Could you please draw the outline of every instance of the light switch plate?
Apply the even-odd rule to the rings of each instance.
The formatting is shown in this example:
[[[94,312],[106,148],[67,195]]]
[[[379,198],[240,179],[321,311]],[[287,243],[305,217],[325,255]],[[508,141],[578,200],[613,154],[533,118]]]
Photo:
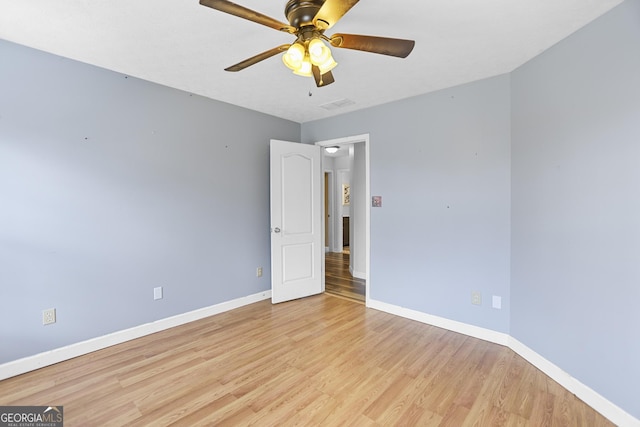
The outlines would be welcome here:
[[[499,296],[495,296],[495,294],[492,298],[492,307],[496,309],[501,309],[501,297]]]

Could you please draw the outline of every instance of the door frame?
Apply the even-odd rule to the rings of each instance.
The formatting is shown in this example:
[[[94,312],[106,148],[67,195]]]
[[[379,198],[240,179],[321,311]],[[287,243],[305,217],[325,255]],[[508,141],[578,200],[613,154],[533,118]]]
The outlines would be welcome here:
[[[336,213],[334,207],[335,203],[334,200],[335,196],[334,183],[334,171],[326,169],[323,163],[322,167],[323,169],[323,179],[326,174],[328,182],[328,188],[323,187],[322,192],[328,191],[329,206],[324,206],[323,214],[328,212],[329,216],[328,225],[329,223],[328,230],[324,230],[324,236],[329,236],[328,241],[324,241],[324,248],[325,252],[332,250],[336,240],[335,229],[333,223]],[[322,158],[324,163],[324,154],[323,153]],[[323,180],[323,186],[324,184],[324,178]]]
[[[365,217],[365,281],[365,306],[370,307],[370,290],[371,286],[370,263],[370,248],[371,212],[370,165],[370,147],[369,134],[363,134],[316,142],[315,144],[323,148],[328,146],[341,145],[353,145],[359,143],[364,143],[365,159],[365,198],[366,202]],[[322,268],[322,288],[325,289],[325,263],[323,259]],[[324,216],[324,187],[321,192],[322,204],[322,210]],[[324,241],[324,220],[322,223],[323,230],[322,235]],[[324,176],[324,162],[321,169]],[[322,157],[323,163],[325,156],[323,150]],[[324,179],[321,179],[322,186],[324,186]],[[326,242],[323,242],[323,246],[326,246]]]

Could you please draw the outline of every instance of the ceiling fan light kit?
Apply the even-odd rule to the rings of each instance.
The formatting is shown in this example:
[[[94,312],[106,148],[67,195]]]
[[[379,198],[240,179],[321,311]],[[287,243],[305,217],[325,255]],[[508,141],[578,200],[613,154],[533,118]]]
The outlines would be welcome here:
[[[313,38],[307,42],[297,41],[289,47],[287,51],[282,57],[283,63],[297,75],[306,76],[312,76],[312,66],[318,66],[321,76],[332,70],[337,64],[333,58],[329,47],[324,44],[320,38]]]
[[[285,44],[261,53],[225,69],[233,72],[240,71],[261,61],[283,52],[282,61],[294,74],[308,77],[313,76],[318,87],[322,87],[333,83],[334,79],[331,70],[338,66],[326,41],[333,47],[357,50],[403,58],[410,54],[415,44],[414,40],[395,39],[383,37],[348,34],[335,34],[329,38],[323,33],[330,28],[356,4],[359,0],[289,0],[284,8],[289,25],[255,11],[225,0],[201,0],[199,4],[297,36],[293,44]]]

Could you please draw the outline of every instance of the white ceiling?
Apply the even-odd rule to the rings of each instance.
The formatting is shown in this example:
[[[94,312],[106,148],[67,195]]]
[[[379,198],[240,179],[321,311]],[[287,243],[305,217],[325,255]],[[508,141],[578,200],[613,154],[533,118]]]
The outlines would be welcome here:
[[[388,102],[509,72],[622,2],[622,0],[363,0],[353,7],[327,34],[348,33],[414,39],[417,44],[408,58],[403,59],[344,49],[332,49],[338,65],[334,70],[335,84],[317,89],[312,79],[292,75],[277,55],[238,73],[224,72],[224,68],[273,47],[293,41],[293,36],[202,6],[195,0],[0,0],[0,38],[182,90],[302,123]],[[285,22],[284,11],[285,0],[234,0],[239,4]],[[319,106],[348,99],[352,104],[328,111]]]

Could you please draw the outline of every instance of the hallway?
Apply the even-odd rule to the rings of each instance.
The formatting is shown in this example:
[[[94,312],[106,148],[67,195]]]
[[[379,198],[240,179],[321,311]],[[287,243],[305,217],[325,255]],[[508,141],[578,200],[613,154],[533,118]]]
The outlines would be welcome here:
[[[350,273],[349,266],[350,255],[348,251],[341,253],[327,252],[325,255],[325,271],[326,275],[325,282],[325,292],[331,295],[337,296],[361,303],[365,303],[365,280],[353,277]]]

